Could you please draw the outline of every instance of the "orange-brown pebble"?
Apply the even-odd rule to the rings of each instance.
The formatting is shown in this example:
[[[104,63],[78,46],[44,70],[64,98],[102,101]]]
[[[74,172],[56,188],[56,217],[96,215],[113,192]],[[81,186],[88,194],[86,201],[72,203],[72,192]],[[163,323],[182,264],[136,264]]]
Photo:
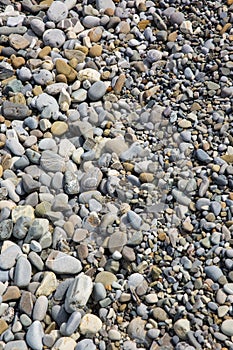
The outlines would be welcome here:
[[[126,77],[124,73],[122,73],[118,78],[114,86],[114,90],[116,94],[120,94],[123,87],[125,83],[126,79]]]
[[[91,42],[97,42],[101,39],[103,30],[102,29],[101,27],[96,27],[92,29],[91,29],[88,34],[89,38],[90,38]]]
[[[39,51],[38,57],[42,59],[49,55],[50,55],[51,51],[51,48],[49,46],[45,46],[45,48],[44,46],[40,52]]]
[[[102,46],[97,44],[93,46],[92,46],[89,51],[89,56],[92,57],[97,57],[101,56],[102,52]]]
[[[63,74],[58,74],[56,77],[56,82],[58,82],[67,83],[67,79],[65,75]]]
[[[11,62],[14,69],[17,69],[23,66],[24,64],[25,66],[25,59],[22,57],[17,57],[14,55],[12,55],[11,58]]]
[[[104,13],[109,16],[113,16],[115,11],[113,10],[115,9],[110,8],[106,8],[108,9],[105,9]]]

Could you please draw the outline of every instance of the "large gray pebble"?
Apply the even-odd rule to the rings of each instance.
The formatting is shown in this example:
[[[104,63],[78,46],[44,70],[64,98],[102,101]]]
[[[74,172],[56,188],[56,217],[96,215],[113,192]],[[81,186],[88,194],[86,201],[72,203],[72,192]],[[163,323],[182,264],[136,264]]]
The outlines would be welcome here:
[[[66,325],[65,334],[66,336],[70,336],[74,333],[75,333],[80,323],[82,316],[80,312],[76,311],[74,311],[69,318]]]
[[[12,244],[3,251],[0,255],[0,269],[7,270],[11,269],[15,264],[16,262],[17,257],[21,254],[22,254],[22,252],[19,246],[15,244]]]
[[[31,20],[30,24],[31,28],[34,32],[34,33],[40,37],[41,36],[42,36],[45,30],[45,23],[41,20],[37,18],[35,18]]]
[[[8,343],[4,346],[4,350],[28,350],[28,348],[26,342],[23,340],[15,340],[11,341],[7,342]]]
[[[77,276],[71,284],[68,289],[66,296],[65,304],[65,308],[67,312],[71,313],[82,307],[86,305],[88,301],[93,289],[93,285],[92,281],[90,277],[83,274],[82,274],[78,276]]]
[[[45,31],[43,35],[43,40],[44,44],[53,48],[57,48],[61,47],[64,43],[66,39],[66,37],[63,31],[58,29],[49,29]]]
[[[39,71],[33,74],[33,78],[36,83],[40,85],[46,85],[47,83],[52,81],[53,80],[53,76],[51,72],[45,69],[40,69]]]
[[[34,350],[42,350],[43,348],[42,337],[43,339],[44,333],[43,328],[41,322],[36,320],[30,326],[27,331],[26,337],[26,341],[29,346]]]
[[[89,339],[84,339],[80,341],[78,341],[76,348],[75,346],[75,350],[96,350],[96,346],[93,342],[93,340]]]
[[[61,274],[75,274],[79,273],[82,269],[82,267],[81,262],[77,259],[69,255],[59,251],[58,251],[53,250],[49,255],[46,261],[46,266],[51,270],[56,273]]]
[[[95,82],[89,89],[88,92],[88,96],[91,101],[97,101],[99,100],[103,97],[106,92],[106,86],[104,82],[100,81],[97,81],[99,82]]]
[[[217,282],[220,277],[224,275],[223,274],[222,270],[218,267],[213,265],[214,266],[209,266],[205,267],[205,272],[207,276],[215,282]]]
[[[50,20],[57,23],[66,18],[68,14],[68,10],[66,4],[60,1],[54,1],[49,8],[47,12],[47,15]]]
[[[37,299],[33,309],[33,316],[32,314],[33,320],[35,320],[42,321],[44,318],[46,314],[48,306],[48,299],[43,295],[42,295],[37,298],[39,299]]]
[[[31,278],[32,269],[30,263],[25,256],[22,256],[18,258],[15,269],[14,274],[14,283],[19,287],[25,287],[29,285]]]

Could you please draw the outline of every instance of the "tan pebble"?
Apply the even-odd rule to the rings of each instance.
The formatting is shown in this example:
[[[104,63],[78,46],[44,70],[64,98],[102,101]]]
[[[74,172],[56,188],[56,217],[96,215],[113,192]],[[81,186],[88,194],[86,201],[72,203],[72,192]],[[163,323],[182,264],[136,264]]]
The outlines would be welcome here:
[[[222,159],[228,163],[233,163],[233,155],[232,154],[230,155],[226,154],[220,157],[222,158]]]
[[[126,79],[126,77],[124,73],[122,73],[118,78],[114,86],[114,88],[113,88],[116,94],[120,94],[123,87],[125,83]]]
[[[124,164],[123,162],[123,165],[124,169],[128,172],[132,172],[134,168],[134,165],[130,163],[125,162]]]
[[[9,38],[9,42],[12,47],[17,50],[23,49],[27,48],[30,44],[30,43],[24,36],[17,34],[10,34]]]
[[[108,80],[110,76],[111,72],[109,71],[104,71],[101,75],[101,80]]]
[[[1,318],[0,321],[0,335],[5,331],[8,329],[8,325],[5,320]]]
[[[178,123],[179,127],[183,128],[184,129],[192,127],[192,125],[191,121],[184,119],[180,120]]]
[[[104,12],[105,14],[109,16],[113,16],[115,11],[111,8],[106,8]]]
[[[14,103],[16,103],[26,105],[26,100],[23,94],[21,93],[17,93],[17,94],[11,97],[10,98],[9,100]]]
[[[149,183],[153,182],[154,178],[154,175],[152,173],[148,173],[144,172],[145,173],[141,173],[139,177],[140,181],[144,183]]]
[[[229,6],[233,4],[233,0],[227,0],[227,5],[229,5]]]
[[[31,218],[33,220],[35,217],[34,212],[34,208],[32,206],[28,205],[22,205],[24,206],[19,206],[15,207],[12,211],[12,217],[13,223],[15,223],[19,217],[24,216]]]
[[[3,168],[1,164],[0,166],[0,179],[2,177],[3,173]]]
[[[165,241],[167,236],[166,237],[166,233],[164,232],[160,232],[158,235],[158,239],[161,241]]]
[[[41,87],[42,86],[35,86],[32,91],[35,97],[36,96],[37,96],[43,93],[43,91]]]
[[[7,120],[4,121],[6,122],[4,122],[7,128],[9,128],[11,125],[11,121]]]
[[[97,42],[101,39],[103,30],[102,29],[101,27],[96,27],[92,29],[91,29],[88,34],[89,37],[91,42]]]
[[[178,35],[177,31],[173,32],[168,35],[168,41],[172,42],[176,41]]]
[[[219,172],[220,168],[221,167],[217,164],[214,164],[212,167],[212,171],[215,172]]]
[[[1,114],[0,117],[0,123],[4,123],[5,119]]]
[[[49,56],[51,52],[51,48],[48,46],[46,46],[42,48],[38,55],[38,57],[42,59],[46,57],[47,56]]]
[[[51,131],[54,136],[60,136],[64,134],[68,129],[68,127],[67,123],[61,121],[57,121],[53,123],[51,127]]]
[[[78,62],[77,58],[73,57],[75,58],[70,59],[69,63],[71,67],[75,69],[77,66],[79,62]]]
[[[63,60],[61,59],[57,59],[55,65],[56,65],[56,69],[58,74],[64,74],[66,76],[67,80],[70,84],[72,82],[76,79],[77,75],[77,72],[68,64]]]
[[[140,2],[138,6],[138,7],[139,12],[145,12],[147,9],[146,4],[144,2]]]
[[[67,83],[67,79],[65,75],[63,74],[58,74],[56,77],[56,82],[58,82]]]
[[[72,236],[74,232],[74,224],[73,226],[72,222],[68,221],[67,223],[66,221],[63,227],[68,236],[68,237],[72,237]]]
[[[85,46],[75,46],[75,50],[80,51],[86,55],[88,54],[88,48]]]
[[[232,24],[230,23],[226,23],[220,31],[221,36],[222,35],[231,28]]]
[[[232,201],[233,197],[233,192],[230,192],[229,195],[229,197]]]
[[[188,221],[184,221],[182,225],[183,229],[188,232],[192,232],[194,228],[192,224]]]
[[[21,293],[18,287],[16,286],[9,286],[4,294],[3,293],[2,300],[3,302],[12,300],[16,300],[20,298],[21,294]]]
[[[53,137],[52,133],[47,131],[47,132],[44,133],[44,138],[52,138]]]
[[[92,57],[97,57],[101,56],[102,52],[102,46],[100,45],[95,45],[91,47],[89,51],[89,56]]]
[[[42,63],[41,68],[44,69],[51,71],[54,67],[54,66],[53,62],[49,59],[46,60]]]
[[[12,77],[2,80],[1,83],[2,86],[6,86],[9,82],[16,79],[16,76],[12,76]]]
[[[23,66],[24,64],[25,66],[25,59],[22,57],[17,57],[14,55],[12,55],[11,58],[11,62],[14,69],[17,69]]]
[[[150,23],[150,20],[142,20],[138,23],[138,27],[140,30],[144,30]]]
[[[43,278],[40,285],[36,291],[36,296],[38,297],[42,295],[48,296],[49,295],[57,288],[57,280],[56,275],[52,272],[45,272]]]
[[[40,5],[46,6],[50,6],[53,2],[55,0],[44,0],[40,2]]]
[[[130,27],[129,23],[125,21],[121,21],[118,25],[117,28],[119,31],[119,33],[126,34],[128,34],[130,31]]]

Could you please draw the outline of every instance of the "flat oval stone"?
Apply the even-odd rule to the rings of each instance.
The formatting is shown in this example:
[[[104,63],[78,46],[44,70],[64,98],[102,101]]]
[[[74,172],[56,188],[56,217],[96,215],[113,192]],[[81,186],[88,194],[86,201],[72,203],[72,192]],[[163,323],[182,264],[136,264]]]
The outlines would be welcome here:
[[[58,274],[74,274],[78,273],[82,270],[82,266],[80,261],[77,259],[69,255],[59,251],[58,251],[53,250],[49,255],[45,263],[48,268],[54,272]]]
[[[131,339],[135,340],[138,343],[144,343],[145,341],[146,336],[146,332],[144,329],[146,322],[146,321],[141,319],[141,317],[137,317],[132,320],[131,320],[127,329],[127,333]]]
[[[42,337],[43,339],[44,333],[43,328],[41,322],[40,322],[36,320],[30,326],[27,331],[26,337],[26,341],[29,346],[34,350],[42,350],[43,348]]]
[[[97,101],[101,99],[104,95],[105,94],[107,89],[105,83],[101,81],[97,81],[89,88],[88,92],[88,96],[91,101]]]
[[[103,272],[99,272],[96,277],[95,280],[96,283],[102,283],[105,287],[105,288],[112,285],[112,283],[116,281],[117,280],[116,276],[112,273],[107,271],[101,271]]]
[[[46,296],[42,295],[43,296],[39,296],[34,306],[33,311],[32,317],[34,321],[36,320],[41,321],[43,320],[46,314],[48,307],[48,300]]]
[[[0,259],[0,269],[7,270],[11,269],[15,264],[16,262],[17,257],[21,254],[22,254],[22,252],[19,246],[11,243],[11,245],[1,252]],[[7,242],[9,241],[5,241],[4,244]]]
[[[233,319],[226,319],[228,320],[224,320],[222,324],[221,329],[224,334],[229,336],[233,336]]]
[[[74,311],[69,318],[66,325],[65,333],[67,336],[71,336],[74,332],[75,333],[78,328],[79,325],[82,317],[80,312],[76,311]]]
[[[55,343],[51,350],[74,350],[76,343],[72,338],[68,337],[60,337]]]
[[[19,287],[25,287],[29,285],[31,278],[32,269],[30,263],[25,256],[20,256],[17,261],[14,273],[14,283]]]

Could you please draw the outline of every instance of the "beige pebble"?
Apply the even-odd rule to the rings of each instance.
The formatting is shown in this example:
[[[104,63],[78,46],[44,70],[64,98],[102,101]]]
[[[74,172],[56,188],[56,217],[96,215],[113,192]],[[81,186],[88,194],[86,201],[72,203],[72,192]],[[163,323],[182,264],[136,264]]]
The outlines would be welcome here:
[[[57,121],[53,123],[51,127],[51,131],[54,136],[60,136],[64,134],[68,129],[68,127],[67,123],[61,121]]]

